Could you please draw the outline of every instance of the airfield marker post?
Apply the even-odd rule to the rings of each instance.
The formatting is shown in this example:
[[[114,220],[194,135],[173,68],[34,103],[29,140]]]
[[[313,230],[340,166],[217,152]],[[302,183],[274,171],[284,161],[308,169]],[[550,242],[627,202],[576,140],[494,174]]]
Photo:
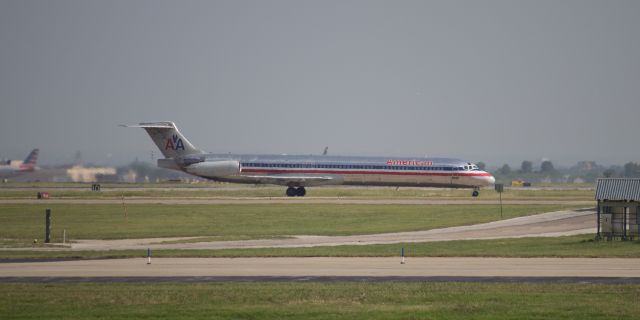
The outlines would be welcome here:
[[[495,191],[499,193],[500,210],[501,216],[501,220],[503,217],[503,208],[502,204],[501,195],[504,190],[504,184],[495,184]]]
[[[45,208],[45,243],[50,243],[51,239],[51,209],[47,208],[46,210]]]
[[[500,208],[501,212],[500,210],[501,214],[501,220],[503,217],[503,208],[501,198],[501,193],[499,193]]]
[[[401,260],[401,264],[405,264],[405,258],[404,251],[404,247],[402,247],[401,252],[401,256],[402,256]]]
[[[152,249],[148,248],[147,253],[147,264],[151,264],[151,250]]]
[[[67,243],[66,242],[66,229],[63,229],[63,244]]]

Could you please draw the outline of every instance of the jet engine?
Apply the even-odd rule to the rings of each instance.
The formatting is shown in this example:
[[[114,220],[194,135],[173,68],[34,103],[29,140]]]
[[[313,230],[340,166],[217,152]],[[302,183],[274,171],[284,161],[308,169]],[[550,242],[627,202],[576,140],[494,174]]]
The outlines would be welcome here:
[[[184,168],[186,172],[196,175],[200,176],[209,177],[224,177],[236,175],[240,172],[240,165],[238,161],[226,160],[222,161],[208,161],[196,163],[189,165]]]

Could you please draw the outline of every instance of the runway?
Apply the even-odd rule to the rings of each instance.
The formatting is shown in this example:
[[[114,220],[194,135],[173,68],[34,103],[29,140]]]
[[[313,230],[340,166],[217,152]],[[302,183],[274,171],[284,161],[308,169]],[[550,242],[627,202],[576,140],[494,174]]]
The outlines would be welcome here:
[[[449,257],[407,258],[405,264],[400,264],[400,257],[360,258],[315,257],[311,258],[153,258],[150,265],[145,258],[21,263],[0,263],[1,282],[30,281],[90,281],[86,279],[111,279],[108,281],[165,281],[169,279],[186,281],[209,278],[209,282],[230,280],[241,281],[286,280],[309,281],[314,279],[328,281],[359,280],[382,281],[398,280],[413,281],[427,280],[516,282],[521,281],[555,281],[564,282],[589,281],[630,281],[637,283],[640,279],[640,259],[604,258],[499,258]]]
[[[302,277],[284,276],[275,277],[271,276],[192,276],[170,277],[4,277],[0,277],[0,283],[195,283],[218,282],[464,282],[487,283],[566,283],[593,284],[640,284],[640,278],[636,277],[472,277],[424,276],[399,276],[377,277],[355,276],[344,277],[330,276],[306,276]]]
[[[295,236],[283,239],[247,240],[231,241],[217,241],[167,244],[161,242],[170,240],[189,239],[194,238],[170,238],[106,240],[79,240],[70,245],[72,250],[145,250],[149,248],[154,250],[161,249],[228,249],[251,248],[282,248],[328,246],[385,244],[440,241],[490,239],[532,237],[554,237],[590,233],[595,234],[595,213],[591,210],[569,210],[540,214],[467,226],[462,226],[411,232],[405,232],[347,236]]]

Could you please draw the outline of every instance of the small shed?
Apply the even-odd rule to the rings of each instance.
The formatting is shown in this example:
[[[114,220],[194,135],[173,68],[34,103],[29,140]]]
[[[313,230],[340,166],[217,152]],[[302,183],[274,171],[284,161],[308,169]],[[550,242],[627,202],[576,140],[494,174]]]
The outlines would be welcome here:
[[[596,239],[603,239],[605,238],[609,240],[617,238],[624,240],[629,240],[638,239],[640,232],[640,179],[636,178],[602,178],[597,180],[596,191],[595,197],[597,201],[597,232]]]

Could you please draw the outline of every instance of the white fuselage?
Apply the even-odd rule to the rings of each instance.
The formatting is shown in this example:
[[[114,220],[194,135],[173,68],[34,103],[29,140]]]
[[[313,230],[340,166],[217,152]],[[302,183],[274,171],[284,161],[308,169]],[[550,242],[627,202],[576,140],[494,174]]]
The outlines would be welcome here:
[[[284,185],[293,187],[336,184],[353,185],[440,187],[457,188],[476,188],[491,185],[496,181],[490,173],[478,169],[475,165],[461,160],[436,158],[407,158],[311,156],[237,155],[199,155],[194,158],[186,157],[180,169],[192,174],[214,180],[241,183],[264,183]]]

